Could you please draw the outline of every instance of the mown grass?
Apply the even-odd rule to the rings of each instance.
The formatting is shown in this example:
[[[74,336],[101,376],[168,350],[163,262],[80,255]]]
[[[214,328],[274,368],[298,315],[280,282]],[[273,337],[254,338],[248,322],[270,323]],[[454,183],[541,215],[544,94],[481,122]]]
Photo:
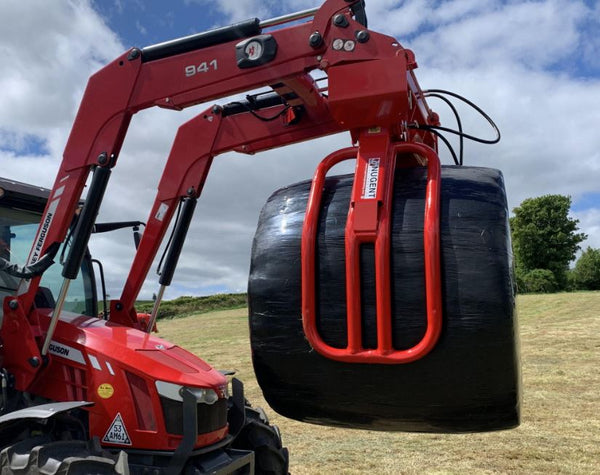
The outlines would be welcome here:
[[[286,419],[268,410],[272,422],[280,426],[286,446],[291,450],[291,474],[362,474],[473,473],[482,474],[505,473],[566,473],[587,474],[600,473],[600,292],[573,293],[519,296],[518,300],[523,378],[522,425],[514,430],[480,434],[450,435],[391,433],[338,429],[306,424]],[[159,326],[160,335],[189,349],[220,369],[235,369],[238,377],[244,381],[248,398],[256,405],[267,406],[255,381],[251,365],[246,309],[238,309],[210,313],[162,322]]]

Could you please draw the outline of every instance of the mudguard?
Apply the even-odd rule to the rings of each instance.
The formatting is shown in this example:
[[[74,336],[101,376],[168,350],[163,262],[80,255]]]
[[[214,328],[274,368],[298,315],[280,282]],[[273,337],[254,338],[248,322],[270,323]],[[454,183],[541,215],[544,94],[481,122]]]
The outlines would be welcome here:
[[[56,402],[34,406],[11,412],[0,417],[0,431],[4,424],[17,420],[28,419],[48,419],[60,413],[66,412],[77,408],[90,406],[94,404],[93,402],[83,401],[73,401],[71,402]]]

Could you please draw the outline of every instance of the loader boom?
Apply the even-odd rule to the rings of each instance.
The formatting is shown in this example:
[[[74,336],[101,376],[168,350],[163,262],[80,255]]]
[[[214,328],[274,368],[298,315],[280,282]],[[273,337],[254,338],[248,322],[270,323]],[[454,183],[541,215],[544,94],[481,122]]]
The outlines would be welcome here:
[[[281,121],[261,122],[248,111],[224,118],[217,107],[209,109],[180,130],[164,170],[148,225],[121,298],[111,303],[111,320],[123,324],[136,325],[133,303],[179,200],[188,197],[198,197],[213,157],[228,150],[251,153],[349,129],[355,141],[360,128],[388,126],[390,136],[422,141],[435,148],[435,138],[426,132],[421,138],[407,124],[436,124],[437,116],[427,107],[413,72],[416,65],[412,52],[401,47],[393,38],[368,30],[353,17],[352,9],[361,3],[342,0],[327,0],[311,21],[262,34],[260,22],[256,21],[226,28],[204,38],[190,37],[147,48],[130,50],[91,77],[70,135],[45,215],[30,261],[45,253],[50,244],[63,241],[90,170],[100,175],[91,189],[74,238],[74,253],[66,260],[64,277],[74,278],[82,256],[75,251],[85,248],[111,169],[115,166],[132,114],[153,106],[177,110],[265,86],[273,86],[284,104],[272,107],[277,114],[284,108],[300,110],[303,115],[295,126]],[[308,72],[321,69],[330,78],[327,97]],[[19,297],[23,309],[30,308],[37,284],[35,279],[27,292]],[[254,51],[260,49],[265,56],[255,57]]]

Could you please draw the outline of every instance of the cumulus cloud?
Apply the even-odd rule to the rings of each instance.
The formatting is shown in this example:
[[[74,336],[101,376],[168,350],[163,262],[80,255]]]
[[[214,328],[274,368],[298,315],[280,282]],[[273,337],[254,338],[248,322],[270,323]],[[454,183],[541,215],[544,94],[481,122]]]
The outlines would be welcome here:
[[[40,143],[47,154],[57,160],[61,156],[70,126],[89,75],[118,54],[122,49],[114,32],[109,29],[86,1],[63,2],[27,1],[7,0],[0,3],[0,50],[2,54],[3,65],[0,76],[0,145],[3,168],[10,171],[14,179],[27,179],[34,170],[30,160],[6,151],[20,149],[18,142],[28,141],[32,136]],[[53,174],[48,168],[39,185],[52,185]]]
[[[592,208],[587,210],[579,211],[572,213],[577,220],[578,218],[580,228],[584,230],[588,235],[588,239],[582,245],[582,249],[585,249],[589,246],[600,250],[600,209],[596,208]]]

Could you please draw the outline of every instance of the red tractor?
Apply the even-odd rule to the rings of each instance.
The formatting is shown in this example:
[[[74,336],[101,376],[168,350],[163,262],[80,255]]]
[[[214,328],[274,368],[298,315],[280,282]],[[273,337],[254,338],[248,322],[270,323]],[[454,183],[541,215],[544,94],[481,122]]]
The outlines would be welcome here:
[[[416,59],[393,38],[368,29],[363,0],[327,0],[320,8],[266,21],[252,20],[144,48],[129,50],[90,78],[52,190],[41,190],[8,181],[0,182],[2,310],[0,360],[1,393],[0,440],[2,473],[288,473],[288,455],[277,429],[245,401],[241,384],[179,347],[152,335],[164,290],[171,282],[193,213],[214,157],[229,150],[248,154],[348,130],[353,146],[328,156],[315,174],[297,247],[301,278],[290,294],[298,297],[299,342],[317,365],[336,375],[379,368],[416,368],[417,380],[432,379],[424,364],[429,357],[439,366],[456,321],[445,305],[443,193],[437,149],[438,117],[429,107],[415,77]],[[86,249],[91,233],[140,223],[96,224],[96,217],[133,114],[154,106],[176,110],[268,86],[271,92],[250,94],[246,100],[210,107],[179,128],[122,293],[99,315],[92,260]],[[411,344],[398,346],[394,336],[394,219],[395,181],[405,170],[423,169],[421,240],[424,251],[422,334]],[[327,335],[329,324],[319,317],[323,278],[319,276],[319,218],[328,184],[325,174],[336,162],[351,158],[357,160],[346,225],[343,275],[344,313],[335,326],[345,328],[343,341],[334,341]],[[359,407],[353,407],[323,385],[323,397],[302,398],[303,388],[289,380],[303,375],[267,365],[257,346],[254,363],[267,400],[282,414],[316,423],[403,430],[402,425],[366,395]],[[508,348],[501,376],[487,375],[487,365],[470,374],[469,381],[501,379],[497,386],[508,395],[476,397],[471,413],[490,415],[482,424],[453,425],[456,430],[497,429],[518,425],[518,374],[511,302],[506,305],[500,341]],[[134,303],[171,221],[177,216],[164,261],[156,301],[150,316],[138,316]],[[363,248],[371,249],[374,272],[371,292],[361,277]],[[372,317],[364,317],[367,294],[374,296]],[[501,266],[501,282],[510,284],[510,266]],[[460,421],[468,411],[454,408],[450,420]],[[322,411],[334,401],[349,411]],[[504,301],[512,299],[511,284],[502,287]],[[250,304],[257,308],[261,293],[254,290]],[[295,394],[296,402],[276,391],[283,388]],[[280,344],[281,361],[293,354]],[[91,173],[91,182],[84,202],[81,194]],[[427,421],[434,428],[437,414]],[[500,326],[492,319],[496,336]]]

